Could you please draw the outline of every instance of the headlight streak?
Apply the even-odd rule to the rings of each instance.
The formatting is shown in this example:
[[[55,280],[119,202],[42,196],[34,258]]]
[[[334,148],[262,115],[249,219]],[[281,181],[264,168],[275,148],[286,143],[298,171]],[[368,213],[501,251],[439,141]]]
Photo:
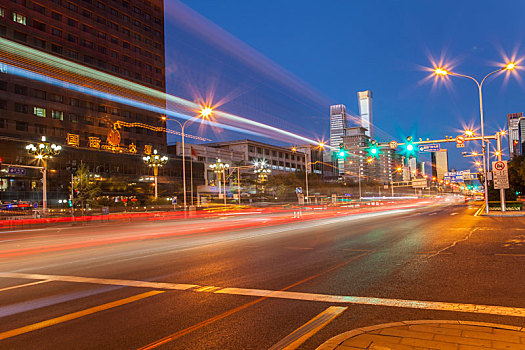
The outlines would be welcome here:
[[[0,37],[0,57],[13,68],[19,68],[18,73],[25,73],[26,77],[34,73],[33,79],[39,75],[53,80],[54,84],[61,82],[62,86],[80,92],[90,94],[159,113],[182,119],[191,119],[202,107],[197,103],[172,95],[84,66],[8,40]],[[267,137],[276,139],[275,134],[303,142],[317,145],[318,141],[281,129],[225,112],[215,110],[214,115],[222,118],[221,122],[206,121],[211,125],[238,132]],[[118,91],[120,93],[130,93],[150,102],[152,97],[156,102],[166,101],[167,109],[114,94]],[[223,123],[227,121],[234,122],[242,125],[234,126]],[[113,93],[99,91],[100,88],[111,89]],[[74,82],[70,81],[65,74],[75,78]],[[184,111],[174,111],[173,104],[178,108]],[[81,84],[89,87],[78,85],[77,80]],[[49,83],[49,81],[37,79],[44,82]],[[51,66],[51,70],[44,66]],[[47,77],[52,74],[56,77]]]

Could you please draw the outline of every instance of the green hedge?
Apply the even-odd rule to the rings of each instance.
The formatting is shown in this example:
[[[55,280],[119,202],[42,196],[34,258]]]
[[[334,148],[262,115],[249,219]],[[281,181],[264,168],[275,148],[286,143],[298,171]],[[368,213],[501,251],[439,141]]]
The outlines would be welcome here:
[[[506,209],[509,211],[519,211],[523,210],[523,202],[519,201],[510,201],[506,202]],[[494,210],[496,211],[501,210],[501,202],[499,201],[489,201],[489,210]]]

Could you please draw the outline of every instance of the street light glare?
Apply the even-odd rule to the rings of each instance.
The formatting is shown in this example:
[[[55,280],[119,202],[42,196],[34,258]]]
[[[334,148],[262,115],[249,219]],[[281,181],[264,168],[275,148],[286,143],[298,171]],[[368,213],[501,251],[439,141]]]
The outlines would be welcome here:
[[[210,107],[205,107],[201,109],[201,113],[200,113],[202,117],[206,118],[211,116],[213,111]]]
[[[516,68],[516,64],[512,62],[509,63],[503,68],[507,70],[512,70]]]
[[[406,148],[407,148],[408,151],[413,151],[414,148],[412,144],[408,144]]]
[[[434,70],[435,74],[439,75],[443,75],[443,76],[448,74],[448,73],[445,69],[441,68],[437,68]]]
[[[472,136],[474,135],[474,131],[472,130],[465,130],[465,132],[464,132],[466,136]]]

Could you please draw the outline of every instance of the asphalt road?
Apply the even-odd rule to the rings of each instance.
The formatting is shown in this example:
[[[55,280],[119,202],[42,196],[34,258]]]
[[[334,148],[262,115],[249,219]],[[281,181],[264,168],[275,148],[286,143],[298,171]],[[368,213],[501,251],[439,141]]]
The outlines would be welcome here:
[[[307,216],[293,218],[293,214],[229,216],[196,220],[158,221],[127,223],[104,223],[0,232],[0,349],[267,349],[277,344],[279,349],[298,340],[300,349],[314,349],[330,337],[354,328],[389,322],[426,319],[479,321],[524,326],[525,312],[525,218],[491,218],[475,216],[476,206],[450,204],[423,206],[350,215],[340,214],[316,220]]]

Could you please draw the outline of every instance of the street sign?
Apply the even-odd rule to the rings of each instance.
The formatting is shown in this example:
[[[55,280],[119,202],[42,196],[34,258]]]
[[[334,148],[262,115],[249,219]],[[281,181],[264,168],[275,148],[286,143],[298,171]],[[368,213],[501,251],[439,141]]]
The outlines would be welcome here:
[[[415,179],[417,180],[412,180],[412,187],[415,188],[423,188],[427,187],[427,180],[425,179]]]
[[[396,149],[397,147],[397,143],[394,139],[393,141],[390,141],[389,146],[391,149]]]
[[[38,207],[38,202],[34,202],[33,205],[34,209],[37,209]]]
[[[26,174],[26,170],[25,168],[13,167],[9,167],[8,169],[8,173],[14,175],[24,175]]]
[[[447,182],[455,183],[464,182],[464,172],[462,171],[458,171],[460,172],[448,172],[444,174],[444,181]]]
[[[510,187],[509,185],[508,170],[507,161],[493,161],[492,164],[493,173],[494,187],[496,189],[507,189]]]
[[[419,152],[436,152],[440,151],[440,145],[438,144],[426,144],[424,145],[420,145],[418,146]]]
[[[465,146],[465,144],[463,143],[457,143],[456,146],[458,148],[464,148]]]
[[[174,196],[172,199],[172,205],[176,205],[177,203],[177,196]]]
[[[456,143],[459,144],[464,144],[465,140],[465,137],[462,135],[458,135],[455,139]]]
[[[301,194],[302,192],[302,187],[297,187],[296,190],[296,194]]]

